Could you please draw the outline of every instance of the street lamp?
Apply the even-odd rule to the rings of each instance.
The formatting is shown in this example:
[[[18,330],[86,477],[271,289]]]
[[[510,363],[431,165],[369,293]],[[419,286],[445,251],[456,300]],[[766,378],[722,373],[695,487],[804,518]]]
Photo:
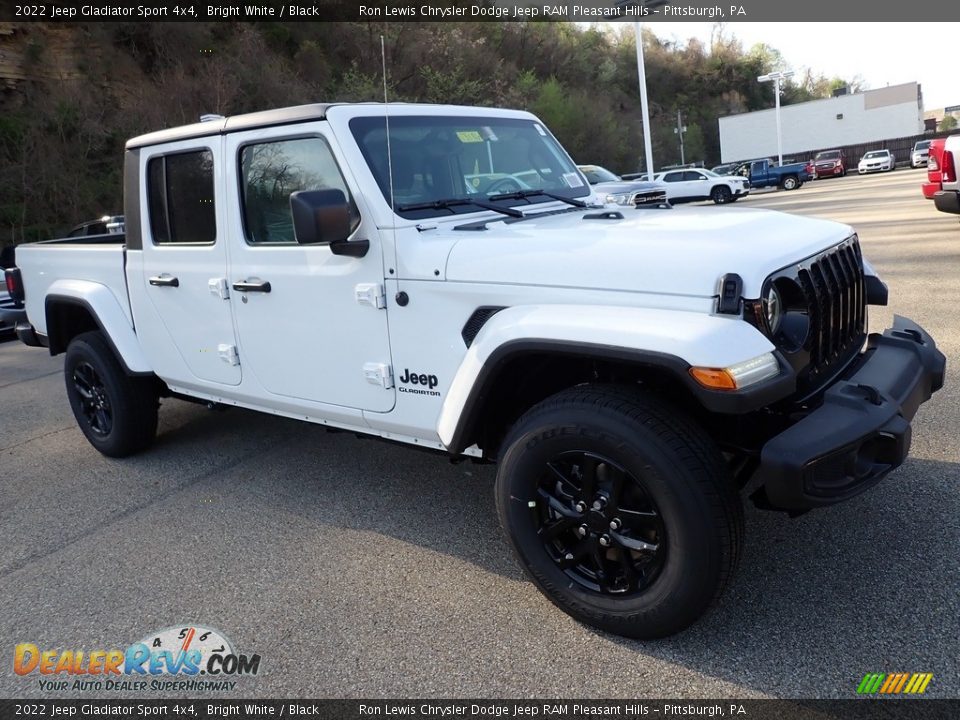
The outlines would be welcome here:
[[[641,23],[635,21],[634,26],[642,117],[643,121],[644,141],[648,180],[653,182],[654,172],[647,92],[644,60],[642,44]],[[621,18],[633,9],[640,12],[665,5],[670,0],[618,0],[615,4],[617,9],[606,16],[612,19]]]
[[[646,82],[645,68],[642,41],[641,23],[635,21],[634,26],[637,61],[643,123],[645,153],[647,169],[647,180],[652,182],[654,178],[654,168],[652,154],[652,144],[650,128],[649,111]]]
[[[778,165],[782,166],[783,162],[782,153],[782,139],[780,109],[780,101],[781,81],[794,75],[794,71],[781,71],[762,75],[757,78],[758,82],[774,82],[775,86],[775,109],[777,134],[778,154]]]

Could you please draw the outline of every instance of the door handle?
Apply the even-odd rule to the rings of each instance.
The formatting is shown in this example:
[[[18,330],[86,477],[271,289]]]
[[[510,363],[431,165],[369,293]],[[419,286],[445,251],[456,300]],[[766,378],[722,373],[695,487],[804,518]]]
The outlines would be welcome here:
[[[158,276],[150,277],[148,281],[150,285],[161,287],[179,287],[179,281],[177,277],[169,276]]]
[[[267,281],[239,281],[232,284],[233,289],[240,292],[260,292],[267,293],[271,292],[271,284]]]

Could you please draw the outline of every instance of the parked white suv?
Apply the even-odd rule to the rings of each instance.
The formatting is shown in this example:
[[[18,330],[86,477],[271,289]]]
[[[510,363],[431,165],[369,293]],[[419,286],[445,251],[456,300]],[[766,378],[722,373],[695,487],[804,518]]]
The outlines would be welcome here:
[[[663,184],[669,202],[676,203],[711,200],[716,204],[732,203],[750,193],[750,181],[744,177],[733,175],[718,175],[707,169],[690,168],[667,171],[654,176],[654,180]]]
[[[64,354],[66,394],[80,428],[95,449],[117,458],[146,449],[156,435],[159,399],[173,397],[248,408],[497,464],[496,502],[502,526],[530,579],[560,608],[595,628],[649,639],[675,633],[696,620],[730,583],[743,543],[743,491],[759,506],[794,513],[843,501],[873,486],[906,459],[916,409],[943,383],[944,358],[923,328],[901,317],[884,333],[867,335],[867,305],[886,303],[887,289],[862,257],[857,235],[846,225],[752,209],[590,206],[591,188],[542,121],[527,112],[469,107],[368,104],[310,105],[220,119],[144,135],[128,141],[124,163],[125,235],[20,245],[7,280],[28,316],[17,332],[24,342]]]

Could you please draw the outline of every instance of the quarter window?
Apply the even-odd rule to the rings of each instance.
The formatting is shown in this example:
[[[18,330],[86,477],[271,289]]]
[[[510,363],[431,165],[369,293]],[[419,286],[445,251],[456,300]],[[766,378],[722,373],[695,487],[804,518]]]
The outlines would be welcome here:
[[[350,203],[352,231],[360,223],[360,216],[342,174],[328,145],[321,137],[311,137],[246,145],[240,151],[240,180],[243,205],[244,231],[247,242],[253,244],[292,244],[296,243],[289,201],[291,193],[303,190],[341,189]]]
[[[147,168],[149,212],[153,241],[158,244],[212,244],[216,237],[216,215],[214,199],[214,178],[213,155],[208,149],[155,157],[150,160]]]

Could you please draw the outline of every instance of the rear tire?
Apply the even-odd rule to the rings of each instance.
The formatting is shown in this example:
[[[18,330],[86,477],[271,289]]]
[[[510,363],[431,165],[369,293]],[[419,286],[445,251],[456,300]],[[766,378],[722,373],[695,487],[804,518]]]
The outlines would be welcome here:
[[[633,638],[657,638],[677,633],[696,621],[722,593],[732,576],[739,557],[743,532],[742,506],[722,455],[703,429],[671,406],[623,386],[581,386],[554,395],[528,411],[505,438],[496,481],[496,498],[499,518],[519,561],[536,585],[553,603],[579,621],[602,630]]]
[[[103,454],[112,457],[124,457],[147,448],[155,437],[158,417],[158,394],[152,378],[132,377],[125,372],[102,333],[97,330],[77,335],[67,347],[64,369],[67,396],[78,425],[92,446]]]
[[[786,191],[790,191],[796,189],[799,185],[799,181],[797,177],[793,175],[789,175],[784,177],[781,183],[781,188]]]

